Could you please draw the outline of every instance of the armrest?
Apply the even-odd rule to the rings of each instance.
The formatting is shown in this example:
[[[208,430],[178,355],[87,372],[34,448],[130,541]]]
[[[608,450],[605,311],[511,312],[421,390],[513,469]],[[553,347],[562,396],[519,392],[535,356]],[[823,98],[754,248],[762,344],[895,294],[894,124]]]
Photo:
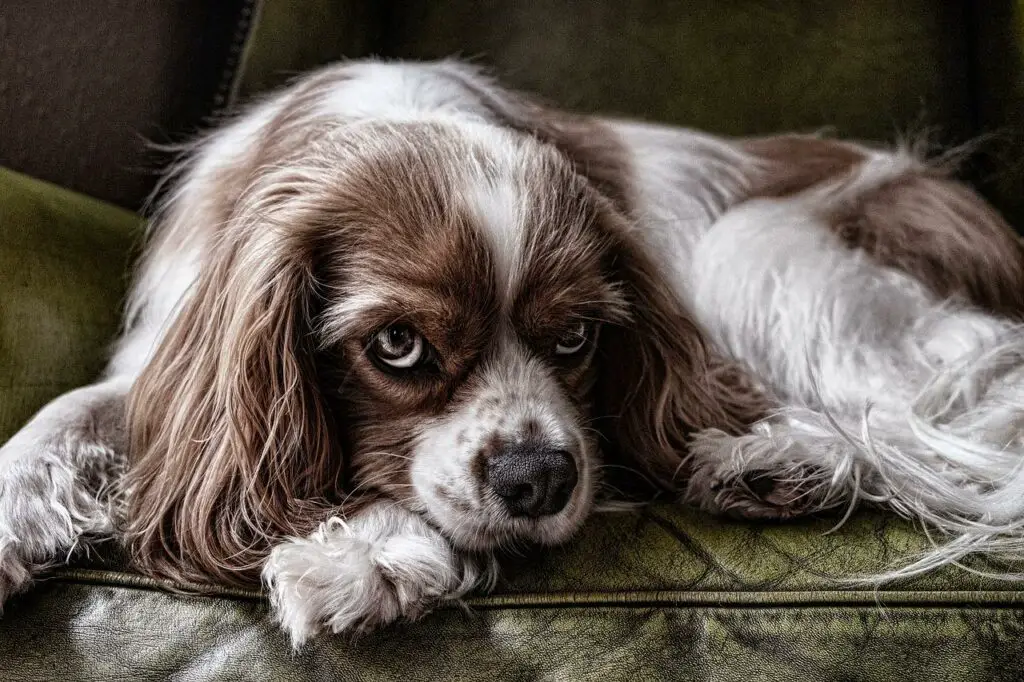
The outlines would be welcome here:
[[[127,285],[126,267],[133,242],[141,235],[141,219],[133,213],[0,167],[0,440],[1,444],[43,404],[64,391],[92,380],[103,368],[109,343],[118,329],[121,306]]]

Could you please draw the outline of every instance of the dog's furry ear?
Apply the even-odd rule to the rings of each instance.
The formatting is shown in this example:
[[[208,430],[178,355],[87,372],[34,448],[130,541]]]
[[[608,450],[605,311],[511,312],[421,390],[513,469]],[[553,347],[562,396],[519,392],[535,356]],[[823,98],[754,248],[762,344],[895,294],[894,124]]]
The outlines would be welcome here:
[[[261,195],[242,209],[235,205],[210,242],[196,283],[130,394],[131,466],[128,482],[128,530],[134,562],[147,573],[182,581],[242,584],[256,580],[269,543],[276,538],[308,532],[304,519],[313,517],[306,505],[338,495],[342,466],[330,410],[317,382],[316,360],[319,349],[311,336],[317,302],[315,246],[301,228],[302,216],[281,215],[278,206],[287,205],[288,190],[267,182],[262,194],[256,179],[248,191]],[[186,196],[180,203],[191,211],[187,216],[172,205],[163,218],[173,224],[161,226],[173,233],[175,220],[196,219],[195,206],[214,205],[202,197]],[[204,192],[226,191],[217,184]]]
[[[594,412],[608,448],[607,456],[618,464],[640,470],[650,482],[664,489],[675,490],[685,483],[688,442],[691,434],[709,427],[740,434],[766,415],[772,404],[740,367],[717,356],[704,338],[698,326],[639,247],[623,238],[614,251],[612,266],[630,306],[632,319],[628,324],[605,326],[598,342],[599,373],[594,395]]]

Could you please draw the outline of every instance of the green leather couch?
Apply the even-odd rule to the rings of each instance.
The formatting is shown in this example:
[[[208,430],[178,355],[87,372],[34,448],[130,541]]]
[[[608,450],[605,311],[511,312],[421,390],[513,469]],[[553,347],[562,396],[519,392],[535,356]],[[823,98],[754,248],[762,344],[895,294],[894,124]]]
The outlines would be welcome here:
[[[222,107],[280,83],[289,74],[341,56],[433,57],[459,54],[496,65],[508,80],[570,107],[649,118],[736,134],[831,127],[842,135],[880,140],[928,130],[937,143],[953,144],[986,135],[966,173],[1019,227],[1024,225],[1024,1],[848,0],[844,2],[723,0],[566,2],[285,0],[225,3],[198,34],[165,18],[153,20],[157,36],[120,1],[99,2],[120,21],[67,67],[75,78],[54,80],[31,72],[40,34],[20,12],[42,11],[41,4],[15,1],[0,6],[0,56],[22,47],[22,68],[0,58],[0,163],[21,171],[0,170],[0,442],[46,400],[93,377],[102,366],[105,346],[116,332],[127,264],[140,235],[139,202],[153,180],[126,136],[146,123],[179,135]],[[851,588],[843,578],[894,566],[928,545],[925,536],[903,520],[863,510],[834,532],[835,518],[808,519],[784,525],[759,525],[712,519],[663,501],[641,512],[595,517],[567,547],[510,557],[497,591],[355,641],[325,636],[294,655],[272,622],[261,594],[235,591],[200,598],[120,569],[115,550],[83,555],[8,605],[0,620],[0,680],[343,680],[368,679],[421,680],[1024,680],[1024,589],[982,575],[1009,568],[980,559],[958,568],[872,588]],[[181,54],[201,54],[181,47],[201,33],[204,63],[218,74],[180,95],[200,98],[161,118],[172,95],[129,97],[108,115],[122,124],[110,126],[87,94],[166,85]],[[59,101],[65,81],[77,93],[66,109],[33,108],[34,90],[5,87],[36,77],[41,97]],[[124,79],[111,83],[97,63],[117,63],[129,41],[145,64],[127,63]],[[49,54],[72,49],[53,36]]]

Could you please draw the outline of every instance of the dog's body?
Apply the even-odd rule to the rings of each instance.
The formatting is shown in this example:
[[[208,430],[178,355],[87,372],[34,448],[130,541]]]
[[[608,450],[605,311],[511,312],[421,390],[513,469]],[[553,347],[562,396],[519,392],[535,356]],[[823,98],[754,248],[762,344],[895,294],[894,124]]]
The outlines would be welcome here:
[[[510,541],[562,542],[582,523],[615,467],[627,467],[709,511],[775,519],[866,502],[885,503],[952,535],[950,544],[905,571],[921,570],[977,550],[1020,552],[1024,489],[1024,246],[981,199],[910,154],[797,136],[734,141],[663,126],[573,116],[539,106],[457,63],[389,64],[367,62],[327,68],[252,108],[195,147],[160,213],[130,303],[125,333],[102,381],[54,400],[0,451],[0,602],[88,536],[116,534],[126,539],[141,570],[186,582],[268,583],[279,619],[297,644],[323,628],[348,632],[414,616],[495,576],[491,551]]]

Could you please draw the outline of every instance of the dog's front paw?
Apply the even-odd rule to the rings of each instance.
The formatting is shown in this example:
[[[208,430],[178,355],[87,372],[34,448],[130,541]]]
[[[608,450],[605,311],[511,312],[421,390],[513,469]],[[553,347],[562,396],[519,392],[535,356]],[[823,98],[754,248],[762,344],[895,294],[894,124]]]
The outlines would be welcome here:
[[[94,491],[100,484],[87,479],[86,472],[70,463],[71,455],[55,446],[42,445],[29,449],[26,455],[15,450],[20,444],[13,442],[0,450],[0,610],[7,598],[28,588],[34,575],[57,562],[65,560],[83,538],[107,535],[112,532],[113,525],[108,506],[100,501]],[[67,449],[80,447],[80,443],[68,439]]]
[[[25,590],[31,582],[33,571],[33,565],[25,559],[18,550],[16,542],[12,537],[0,535],[0,612],[2,612],[3,605],[9,597]]]
[[[824,468],[794,458],[778,443],[760,433],[732,436],[716,430],[706,430],[694,439],[688,464],[688,479],[683,497],[684,501],[707,511],[743,519],[770,520],[786,520],[833,508],[843,501],[830,487],[831,477]]]
[[[821,510],[822,490],[824,486],[818,473],[806,467],[797,467],[786,471],[752,470],[736,476],[714,480],[708,488],[709,495],[713,498],[716,511],[741,519],[760,520],[787,520],[807,515]]]
[[[263,572],[277,620],[297,647],[324,629],[337,633],[360,634],[399,620],[415,620],[440,602],[457,598],[465,594],[479,581],[481,574],[475,561],[454,551],[446,539],[416,516],[397,507],[378,504],[349,521],[333,518],[307,538],[291,540],[276,547],[269,556]]]

